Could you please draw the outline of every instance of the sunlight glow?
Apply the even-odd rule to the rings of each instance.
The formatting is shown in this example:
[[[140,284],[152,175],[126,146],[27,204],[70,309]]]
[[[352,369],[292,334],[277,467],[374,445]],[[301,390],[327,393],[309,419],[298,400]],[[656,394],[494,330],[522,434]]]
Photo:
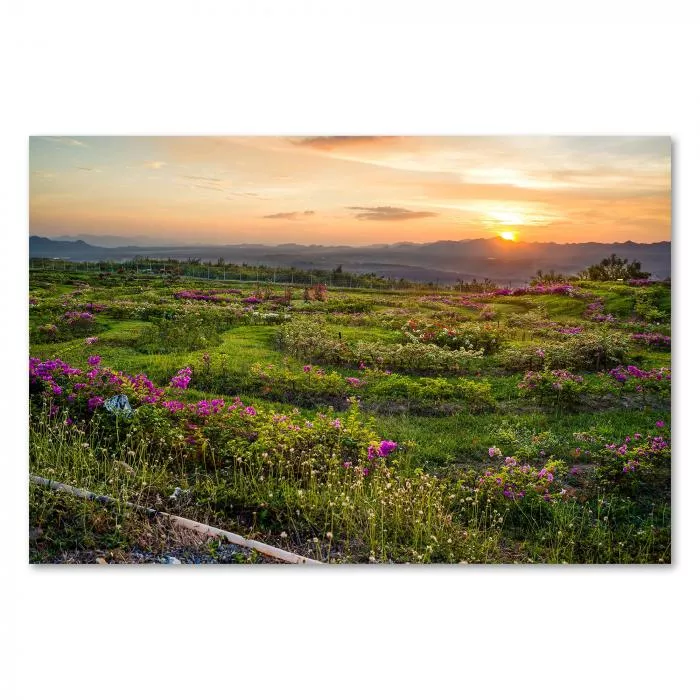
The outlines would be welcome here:
[[[502,239],[509,241],[515,241],[516,239],[516,233],[512,231],[504,231],[499,234]]]

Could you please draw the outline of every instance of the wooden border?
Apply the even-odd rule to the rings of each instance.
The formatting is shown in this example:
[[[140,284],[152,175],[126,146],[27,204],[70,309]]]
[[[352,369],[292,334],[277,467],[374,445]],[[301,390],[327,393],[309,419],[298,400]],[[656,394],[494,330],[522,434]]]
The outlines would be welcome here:
[[[212,537],[221,537],[234,544],[257,551],[267,556],[292,564],[323,564],[323,562],[300,555],[254,540],[248,539],[240,535],[178,516],[128,502],[121,502],[110,496],[99,495],[89,491],[48,479],[30,474],[29,477],[30,481],[57,491],[68,493],[83,499],[90,500],[100,503],[120,504],[150,517],[167,519],[175,525]]]

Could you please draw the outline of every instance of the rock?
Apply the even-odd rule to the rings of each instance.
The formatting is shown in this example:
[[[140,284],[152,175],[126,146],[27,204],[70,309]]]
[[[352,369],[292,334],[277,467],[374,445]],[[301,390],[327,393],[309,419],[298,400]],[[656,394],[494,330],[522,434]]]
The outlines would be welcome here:
[[[107,561],[102,557],[98,557],[95,559],[95,563],[100,564],[107,564]]]
[[[168,564],[181,564],[182,562],[178,559],[174,557],[168,556],[166,557],[165,558],[165,563]]]

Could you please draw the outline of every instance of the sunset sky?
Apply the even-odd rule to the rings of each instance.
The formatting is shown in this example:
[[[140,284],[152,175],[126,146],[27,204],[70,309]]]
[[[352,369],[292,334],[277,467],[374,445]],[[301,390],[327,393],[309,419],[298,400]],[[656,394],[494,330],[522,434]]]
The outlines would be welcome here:
[[[30,138],[30,234],[48,236],[108,235],[161,243],[286,243],[359,244],[477,238],[497,236],[518,240],[567,242],[664,241],[671,237],[671,140],[663,137],[425,137],[340,136],[296,137],[150,137],[38,136]]]

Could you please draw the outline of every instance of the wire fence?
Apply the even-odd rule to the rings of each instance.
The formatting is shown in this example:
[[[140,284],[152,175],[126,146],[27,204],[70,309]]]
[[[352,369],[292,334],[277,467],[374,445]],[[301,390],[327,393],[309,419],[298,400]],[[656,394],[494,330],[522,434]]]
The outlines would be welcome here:
[[[209,282],[221,282],[308,286],[322,284],[330,288],[366,290],[444,290],[459,289],[469,285],[459,280],[452,281],[438,280],[429,282],[379,277],[336,271],[310,271],[248,266],[222,267],[218,266],[164,263],[131,261],[123,262],[101,261],[70,261],[55,259],[32,258],[29,267],[29,272],[52,271],[68,273],[108,274],[127,273],[147,277],[166,277],[171,276]]]

